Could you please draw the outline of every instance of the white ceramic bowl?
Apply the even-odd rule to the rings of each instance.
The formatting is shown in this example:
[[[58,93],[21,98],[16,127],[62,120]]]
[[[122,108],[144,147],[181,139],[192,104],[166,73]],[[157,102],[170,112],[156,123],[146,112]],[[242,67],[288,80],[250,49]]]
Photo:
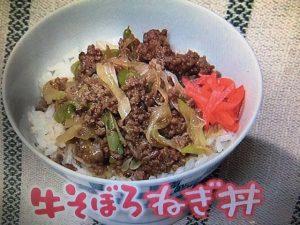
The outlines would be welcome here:
[[[262,96],[262,82],[260,70],[256,59],[251,49],[243,37],[229,24],[223,19],[206,9],[187,2],[178,0],[168,1],[153,0],[149,1],[117,0],[94,0],[78,2],[63,8],[46,18],[34,28],[26,33],[16,46],[9,59],[5,70],[3,84],[3,98],[8,117],[13,127],[24,143],[37,155],[53,169],[68,180],[76,184],[81,188],[93,193],[103,189],[107,185],[116,184],[121,185],[123,181],[115,181],[102,179],[79,174],[55,163],[39,152],[34,145],[34,137],[30,130],[30,124],[26,117],[28,110],[37,103],[40,96],[37,79],[45,71],[48,66],[60,61],[65,54],[76,47],[86,49],[87,45],[98,40],[116,40],[121,36],[124,28],[129,24],[137,36],[142,40],[142,33],[152,28],[167,28],[169,32],[170,43],[174,49],[181,51],[192,49],[197,51],[202,55],[206,55],[210,63],[215,65],[218,70],[224,75],[233,78],[237,84],[244,84],[246,91],[245,104],[237,137],[227,149],[212,158],[199,167],[183,173],[159,179],[128,182],[139,188],[140,195],[151,188],[153,190],[163,183],[167,182],[171,184],[172,192],[176,195],[185,187],[195,184],[212,172],[233,150],[243,139],[253,124],[259,108]],[[126,212],[120,212],[113,218],[105,223],[110,224],[171,224],[175,219],[159,219],[147,209],[142,219],[132,221]],[[97,220],[106,222],[91,210],[87,214]]]

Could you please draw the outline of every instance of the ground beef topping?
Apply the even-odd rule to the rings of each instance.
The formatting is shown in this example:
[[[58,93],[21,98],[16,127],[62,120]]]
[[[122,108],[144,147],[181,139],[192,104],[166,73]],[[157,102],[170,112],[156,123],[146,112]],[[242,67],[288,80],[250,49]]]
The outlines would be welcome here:
[[[141,61],[148,62],[152,60],[153,59],[163,59],[166,57],[174,55],[174,54],[170,47],[167,37],[167,30],[163,29],[162,31],[152,29],[144,34],[143,43],[140,44],[138,48],[138,59]]]
[[[181,77],[185,75],[189,76],[196,75],[199,73],[204,74],[211,74],[214,68],[214,66],[210,65],[207,61],[205,56],[201,57],[200,57],[198,53],[197,53],[190,50],[185,54],[175,54],[171,56],[167,57],[165,57],[164,61],[166,69]]]
[[[68,141],[66,145],[74,144],[75,148],[72,151],[78,164],[86,167],[96,175],[101,177],[108,178],[115,175],[121,175],[137,180],[144,179],[174,170],[183,165],[189,155],[184,155],[177,149],[157,144],[152,145],[147,141],[146,135],[152,112],[165,101],[163,93],[152,87],[154,83],[149,82],[149,76],[143,76],[139,74],[135,74],[127,78],[122,85],[119,79],[120,87],[129,100],[131,109],[125,119],[121,119],[118,110],[118,101],[109,88],[101,81],[96,73],[96,64],[109,62],[109,58],[105,57],[102,51],[93,45],[89,45],[86,52],[79,53],[79,65],[75,72],[75,79],[69,82],[67,78],[57,78],[49,82],[54,89],[66,92],[64,98],[54,102],[56,106],[68,101],[76,103],[76,107],[71,109],[75,111],[75,116],[80,118],[82,128],[72,140]],[[186,54],[180,54],[172,51],[168,39],[167,30],[153,29],[145,33],[141,42],[132,34],[119,40],[119,49],[122,60],[145,62],[149,64],[150,71],[156,71],[158,78],[164,69],[171,71],[180,79],[181,76],[193,76],[199,74],[210,74],[215,68],[207,62],[205,56],[201,57],[198,53],[189,50]],[[160,90],[164,88],[167,93],[169,105],[172,116],[168,126],[157,131],[164,137],[173,141],[180,149],[192,143],[187,131],[186,121],[175,107],[179,98],[187,102],[194,109],[194,102],[189,99],[177,87],[171,87],[173,83],[169,76],[168,81],[161,79]],[[121,153],[111,148],[107,131],[107,123],[103,117],[108,111],[118,127],[117,135],[123,137]],[[57,163],[63,164],[66,147],[59,150],[58,154],[53,158]],[[124,162],[133,160],[141,164],[136,168],[131,168],[124,170]],[[77,136],[84,129],[93,131],[93,135],[86,139],[81,139]],[[35,109],[45,111],[48,105],[43,98]],[[129,68],[120,65],[116,68],[117,76],[120,71]],[[76,170],[73,164],[65,163],[65,167]],[[110,130],[111,133],[117,130]]]
[[[75,75],[75,79],[80,81],[86,77],[92,76],[92,75],[96,73],[96,63],[102,62],[101,61],[103,54],[100,49],[97,48],[93,45],[89,45],[86,53],[82,52],[79,55],[80,66],[78,71],[77,71]]]
[[[138,59],[141,61],[148,62],[154,59],[159,59],[164,67],[168,70],[181,77],[184,75],[188,76],[197,75],[199,72],[203,74],[209,74],[213,71],[214,67],[208,63],[205,56],[201,57],[200,58],[199,54],[190,50],[185,54],[174,53],[171,49],[167,36],[167,30],[161,30],[163,31],[155,30],[150,30],[144,34],[143,43],[140,44],[138,48]]]

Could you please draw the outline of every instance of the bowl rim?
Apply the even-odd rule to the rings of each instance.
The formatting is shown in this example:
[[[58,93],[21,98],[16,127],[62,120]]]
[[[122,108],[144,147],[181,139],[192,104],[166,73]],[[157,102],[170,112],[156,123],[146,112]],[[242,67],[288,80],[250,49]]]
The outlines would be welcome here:
[[[48,21],[48,19],[82,4],[87,4],[96,0],[86,1],[82,0],[68,4],[58,9],[44,17],[42,20],[28,30],[20,39],[16,44],[7,61],[2,79],[2,94],[5,111],[8,119],[11,125],[18,136],[25,145],[28,148],[33,152],[49,166],[65,174],[84,180],[93,183],[100,183],[106,185],[113,183],[121,183],[128,182],[132,185],[147,186],[156,185],[164,183],[169,183],[177,180],[181,180],[202,169],[209,168],[214,165],[216,165],[228,156],[238,145],[244,138],[252,127],[254,123],[262,103],[263,83],[261,71],[259,65],[252,48],[246,40],[235,28],[232,24],[228,23],[225,19],[208,9],[204,7],[188,1],[186,0],[173,0],[177,5],[183,4],[187,6],[196,8],[214,17],[225,26],[230,27],[229,29],[236,34],[241,42],[248,48],[250,56],[255,64],[256,69],[258,76],[258,101],[256,104],[255,112],[251,117],[249,121],[236,139],[226,148],[220,153],[218,153],[212,158],[206,161],[202,164],[188,171],[177,174],[172,174],[166,177],[143,180],[120,180],[106,179],[83,174],[71,170],[53,161],[39,151],[36,147],[29,143],[17,127],[11,115],[6,96],[6,82],[8,75],[8,69],[13,64],[12,60],[16,54],[18,49],[30,36],[31,32],[36,30],[40,26]],[[100,0],[99,5],[100,3],[107,0]]]

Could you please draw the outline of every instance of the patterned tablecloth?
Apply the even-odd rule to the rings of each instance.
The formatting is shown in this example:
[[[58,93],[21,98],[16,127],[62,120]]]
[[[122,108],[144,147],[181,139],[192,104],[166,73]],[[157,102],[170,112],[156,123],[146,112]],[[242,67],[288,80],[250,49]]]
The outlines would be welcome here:
[[[198,220],[189,215],[177,223],[178,225],[215,224],[248,224],[271,225],[300,224],[300,140],[300,117],[300,0],[193,0],[191,1],[208,8],[223,17],[240,31],[252,47],[258,59],[262,72],[264,84],[264,97],[262,106],[256,122],[250,133],[234,152],[212,176],[241,185],[250,180],[256,180],[264,189],[265,203],[258,208],[254,217],[247,220],[239,216],[230,223],[221,212],[213,205],[209,211],[209,217],[204,220]],[[0,218],[1,224],[44,224],[99,224],[89,219],[84,221],[77,219],[66,212],[59,214],[56,218],[51,220],[34,214],[34,209],[30,201],[30,192],[33,186],[38,186],[43,189],[51,187],[57,194],[61,193],[65,182],[51,170],[23,145],[12,129],[5,114],[1,97],[1,102],[0,171]],[[72,1],[70,0],[0,0],[0,67],[3,71],[6,62],[17,41],[32,27],[47,15]]]

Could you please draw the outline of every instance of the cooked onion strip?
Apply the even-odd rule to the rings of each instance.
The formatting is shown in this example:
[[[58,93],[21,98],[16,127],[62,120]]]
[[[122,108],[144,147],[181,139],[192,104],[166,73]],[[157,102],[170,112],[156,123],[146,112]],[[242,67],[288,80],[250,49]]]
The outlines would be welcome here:
[[[163,136],[159,133],[159,130],[164,128],[167,127],[171,120],[172,116],[168,101],[168,96],[166,92],[162,89],[158,87],[158,90],[165,100],[163,104],[159,106],[155,107],[150,117],[150,120],[149,125],[146,132],[146,137],[148,141],[151,145],[159,147],[164,146],[169,146],[178,150],[180,149],[177,143],[171,139],[168,139]]]
[[[74,125],[67,130],[61,135],[59,135],[56,139],[56,143],[61,146],[64,146],[66,142],[72,139],[77,136],[79,131],[81,130],[82,126],[82,124],[76,124]]]
[[[208,152],[210,151],[207,145],[206,139],[203,130],[204,124],[204,120],[200,119],[196,112],[190,107],[184,101],[180,99],[178,99],[178,108],[180,113],[181,113],[185,120],[187,125],[187,131],[191,140],[192,140],[193,144],[194,145],[189,145],[183,148],[180,152],[184,153],[203,154],[203,152]]]
[[[111,63],[107,63],[103,64],[98,63],[96,66],[97,73],[101,81],[105,84],[107,88],[109,88],[114,95],[117,99],[118,103],[118,111],[122,119],[125,119],[128,114],[130,113],[131,109],[130,103],[128,98],[125,94],[122,89],[119,88],[116,74],[115,69]]]
[[[149,69],[149,64],[141,62],[135,61],[131,61],[127,58],[123,57],[118,57],[120,58],[112,58],[108,60],[114,65],[114,66],[127,69],[133,69],[139,73],[137,74],[143,75],[147,73]]]
[[[42,91],[43,97],[47,103],[47,104],[51,104],[53,100],[54,101],[63,99],[66,95],[67,94],[63,91],[59,91],[61,90],[56,89],[52,86],[50,81],[43,86],[43,90]]]
[[[164,71],[164,72],[166,76],[171,78],[175,88],[177,90],[181,93],[183,93],[184,89],[182,85],[179,82],[177,76],[169,71]],[[172,87],[171,85],[166,88],[170,89]],[[169,85],[169,82],[168,83]]]

